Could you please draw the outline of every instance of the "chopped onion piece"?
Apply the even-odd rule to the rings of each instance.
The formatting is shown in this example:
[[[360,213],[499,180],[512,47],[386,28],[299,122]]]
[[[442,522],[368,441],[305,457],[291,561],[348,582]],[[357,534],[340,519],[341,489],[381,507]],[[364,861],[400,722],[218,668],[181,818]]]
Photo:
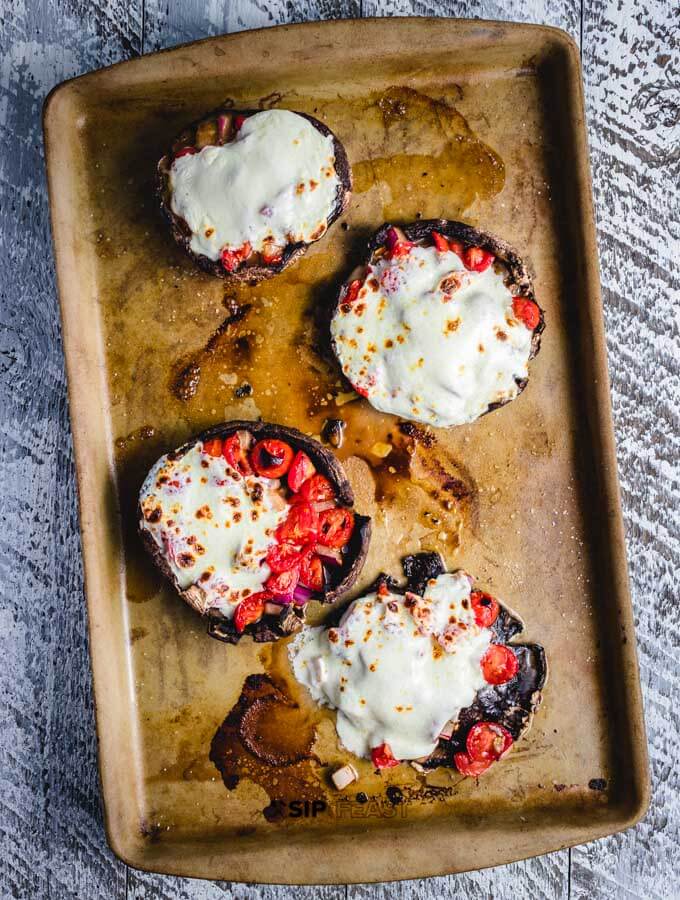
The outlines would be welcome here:
[[[333,548],[323,545],[317,544],[315,547],[315,553],[322,558],[323,561],[333,565],[342,565],[343,559],[341,551],[339,549]]]
[[[310,589],[298,583],[293,593],[293,598],[297,604],[303,604],[309,601],[313,596],[314,592]]]
[[[331,777],[336,789],[342,790],[358,779],[358,774],[355,768],[351,764],[347,764],[333,773]]]

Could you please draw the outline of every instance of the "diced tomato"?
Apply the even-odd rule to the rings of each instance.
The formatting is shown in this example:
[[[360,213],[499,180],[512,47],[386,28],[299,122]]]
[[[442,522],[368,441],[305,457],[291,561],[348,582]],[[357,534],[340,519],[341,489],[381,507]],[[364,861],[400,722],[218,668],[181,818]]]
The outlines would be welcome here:
[[[389,596],[390,592],[389,588],[387,584],[384,580],[381,580],[377,587],[377,592],[378,596],[383,597]]]
[[[388,743],[384,743],[376,747],[371,750],[371,758],[374,766],[378,769],[390,768],[399,765],[400,761],[395,758]]]
[[[466,743],[467,755],[474,761],[488,761],[492,762],[498,760],[508,752],[514,743],[512,735],[506,727],[494,722],[478,722],[468,732]]]
[[[188,146],[181,149],[174,154],[174,160],[184,156],[189,155],[193,155],[199,152],[196,147]]]
[[[250,242],[245,242],[240,248],[232,249],[226,248],[222,250],[221,257],[222,264],[224,269],[229,272],[236,271],[244,261],[251,255],[252,249]]]
[[[344,508],[334,508],[326,510],[319,515],[319,526],[318,531],[319,541],[325,545],[332,547],[343,547],[351,536],[354,525],[354,515],[351,510]]]
[[[269,265],[274,265],[281,262],[283,254],[282,249],[271,242],[267,242],[264,246],[261,252],[262,257],[264,262]]]
[[[481,591],[472,591],[470,596],[472,607],[475,617],[475,621],[478,626],[486,628],[491,627],[498,617],[499,611],[499,603],[490,595]]]
[[[450,250],[454,252],[462,259],[464,258],[465,252],[464,246],[462,242],[451,239],[448,242]]]
[[[302,451],[298,451],[295,455],[288,472],[287,478],[288,486],[293,493],[297,493],[303,485],[306,482],[315,474],[316,470],[314,465],[309,457]]]
[[[303,557],[300,570],[300,583],[312,590],[319,592],[323,590],[325,583],[323,564],[321,558],[313,552],[308,552]]]
[[[533,331],[538,325],[540,321],[540,310],[536,303],[529,299],[524,297],[514,297],[512,302],[513,312],[516,318],[523,322],[528,329]]]
[[[482,673],[487,683],[496,685],[508,682],[518,673],[519,665],[515,654],[507,645],[491,644],[481,660]]]
[[[437,232],[433,231],[431,234],[433,242],[438,252],[444,253],[450,250],[449,242],[443,235]]]
[[[480,247],[468,247],[465,251],[463,258],[464,265],[469,271],[481,272],[485,271],[493,262],[495,258],[493,254]]]
[[[367,398],[368,396],[368,389],[364,387],[356,386],[358,385],[353,385],[353,387],[354,391],[362,397]]]
[[[262,591],[251,595],[240,602],[235,609],[234,618],[234,624],[237,632],[242,633],[247,625],[257,621],[261,618],[264,612],[264,606],[267,601],[272,599],[273,595],[270,591]]]
[[[414,243],[404,238],[396,228],[392,227],[388,230],[385,241],[387,256],[389,259],[407,256],[414,244]]]
[[[246,450],[243,445],[238,432],[223,441],[222,454],[229,464],[243,476],[252,474],[252,469],[248,460]]]
[[[300,499],[309,503],[315,503],[333,500],[335,497],[335,491],[332,484],[329,479],[322,475],[317,473],[312,475],[309,479],[304,482],[300,488],[298,495],[295,499]]]
[[[291,594],[298,583],[301,569],[297,566],[286,571],[270,575],[266,582],[266,588],[274,594],[279,596]]]
[[[316,541],[319,525],[319,516],[309,503],[301,502],[291,506],[286,519],[278,528],[276,534],[278,541],[296,544],[306,544]]]
[[[487,771],[492,764],[492,761],[482,760],[472,761],[466,753],[462,752],[458,752],[454,754],[454,760],[456,767],[461,774],[468,777],[477,777]]]
[[[237,115],[234,120],[234,124],[236,131],[240,130],[244,123],[247,117],[243,115]]]
[[[303,552],[297,547],[288,543],[274,544],[269,550],[266,557],[266,561],[270,568],[275,573],[279,573],[288,571],[300,565],[303,558]]]
[[[276,439],[264,439],[257,442],[251,452],[251,464],[258,475],[269,478],[280,478],[289,470],[294,454],[289,444]]]
[[[222,455],[222,440],[219,438],[214,438],[203,442],[203,452],[210,456],[217,457]]]
[[[357,300],[362,284],[361,280],[355,279],[349,283],[346,287],[345,293],[342,297],[342,302],[350,304]]]

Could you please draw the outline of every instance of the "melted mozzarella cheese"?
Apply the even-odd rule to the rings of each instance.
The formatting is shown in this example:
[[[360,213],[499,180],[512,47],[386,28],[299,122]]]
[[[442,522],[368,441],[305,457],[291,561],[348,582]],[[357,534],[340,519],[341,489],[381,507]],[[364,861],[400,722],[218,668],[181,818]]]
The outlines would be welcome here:
[[[286,110],[269,110],[247,117],[233,142],[220,146],[207,146],[197,154],[181,156],[173,162],[170,173],[171,205],[172,211],[186,222],[192,233],[190,245],[194,252],[217,261],[223,248],[237,249],[248,241],[254,251],[261,251],[269,239],[278,247],[298,241],[311,242],[322,235],[335,204],[339,182],[335,167],[333,137],[323,135],[304,117]]]
[[[406,257],[390,259],[383,257],[371,264],[356,302],[339,305],[330,327],[344,375],[378,410],[435,426],[447,427],[475,421],[492,404],[514,398],[518,393],[516,379],[526,379],[533,333],[513,316],[512,297],[501,274],[492,267],[481,273],[467,271],[455,252],[440,253],[433,247],[415,246]]]
[[[183,591],[196,583],[206,594],[208,607],[218,608],[228,618],[232,618],[235,605],[246,596],[260,590],[271,571],[264,560],[268,549],[274,542],[275,529],[286,518],[288,506],[281,492],[279,481],[255,476],[243,477],[231,467],[223,457],[215,457],[202,452],[203,443],[199,442],[177,460],[165,454],[148,473],[140,494],[142,517],[140,524],[152,537]]]
[[[371,749],[388,742],[397,759],[416,759],[432,753],[443,726],[473,702],[478,691],[486,684],[479,664],[491,640],[491,630],[476,626],[470,600],[470,579],[461,571],[431,580],[423,596],[372,593],[353,602],[337,628],[309,628],[302,631],[290,645],[289,653],[295,677],[308,688],[314,700],[337,710],[337,731],[342,744],[357,756],[369,758]]]

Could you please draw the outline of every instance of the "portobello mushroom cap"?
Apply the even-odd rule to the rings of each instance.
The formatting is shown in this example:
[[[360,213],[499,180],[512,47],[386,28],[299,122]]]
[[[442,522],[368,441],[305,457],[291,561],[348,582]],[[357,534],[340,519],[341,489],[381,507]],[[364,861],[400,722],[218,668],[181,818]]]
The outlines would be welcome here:
[[[153,536],[144,527],[144,518],[140,501],[138,505],[138,529],[143,543],[159,570],[171,583],[183,599],[196,611],[208,619],[208,635],[222,641],[235,644],[247,633],[257,642],[270,642],[300,630],[304,621],[304,608],[292,605],[282,606],[279,615],[265,614],[259,621],[249,624],[241,634],[236,630],[234,622],[216,609],[206,608],[205,593],[199,585],[193,584],[183,591]],[[239,431],[248,431],[256,442],[265,438],[285,441],[295,450],[301,450],[308,455],[319,473],[329,479],[335,489],[337,501],[344,507],[353,507],[354,498],[351,486],[340,464],[333,454],[314,439],[293,428],[257,421],[234,420],[215,426],[197,435],[169,454],[171,460],[178,460],[199,442],[206,442],[216,438],[225,439]],[[353,586],[361,571],[368,551],[371,532],[371,519],[355,512],[353,530],[342,564],[336,569],[330,569],[331,578],[322,592],[313,598],[324,604],[333,603]]]
[[[433,231],[449,239],[461,242],[466,247],[478,247],[491,253],[504,265],[507,275],[504,281],[513,297],[520,296],[533,301],[539,309],[539,323],[533,330],[529,360],[534,359],[540,350],[541,335],[545,328],[544,313],[535,296],[532,277],[524,261],[511,245],[499,237],[459,221],[444,219],[429,219],[398,226],[408,240],[416,243],[431,241]],[[382,224],[368,241],[364,267],[373,261],[375,252],[386,245],[388,232],[395,226],[390,222]],[[483,415],[501,407],[517,398],[525,388],[529,379],[525,378],[514,378],[518,391],[515,396],[489,404]],[[346,281],[341,287],[331,312],[331,320],[337,315],[343,302]],[[330,344],[338,361],[342,366],[342,355],[332,335]]]
[[[280,273],[303,255],[312,242],[298,242],[286,244],[279,262],[265,263],[256,252],[236,271],[230,272],[225,269],[220,259],[214,261],[205,255],[194,252],[190,246],[192,234],[186,222],[172,211],[171,204],[170,171],[175,157],[183,148],[194,147],[200,150],[205,146],[220,145],[233,139],[236,133],[233,123],[237,116],[249,117],[265,111],[260,109],[237,109],[229,107],[220,107],[203,118],[187,126],[177,135],[168,151],[162,156],[157,165],[156,194],[162,214],[168,223],[174,240],[203,271],[223,279],[228,283],[245,283],[253,285]],[[333,207],[327,219],[327,230],[349,205],[352,188],[352,172],[344,146],[334,133],[321,121],[305,113],[289,110],[305,119],[323,136],[332,138],[335,156],[334,167],[339,181]],[[218,117],[228,117],[229,124],[226,139],[207,139],[202,135],[215,136],[219,134]]]

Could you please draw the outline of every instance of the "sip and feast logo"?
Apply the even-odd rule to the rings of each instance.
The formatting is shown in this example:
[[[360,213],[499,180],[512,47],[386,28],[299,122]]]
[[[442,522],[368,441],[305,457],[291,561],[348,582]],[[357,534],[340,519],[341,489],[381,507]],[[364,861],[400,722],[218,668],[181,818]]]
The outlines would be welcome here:
[[[407,813],[407,806],[402,801],[401,791],[395,792],[394,796],[382,797],[369,797],[364,794],[358,794],[356,799],[342,798],[328,803],[323,799],[309,800],[292,800],[285,803],[281,802],[279,808],[282,813],[290,818],[315,818],[320,815],[329,814],[339,819],[394,818],[405,818]]]

